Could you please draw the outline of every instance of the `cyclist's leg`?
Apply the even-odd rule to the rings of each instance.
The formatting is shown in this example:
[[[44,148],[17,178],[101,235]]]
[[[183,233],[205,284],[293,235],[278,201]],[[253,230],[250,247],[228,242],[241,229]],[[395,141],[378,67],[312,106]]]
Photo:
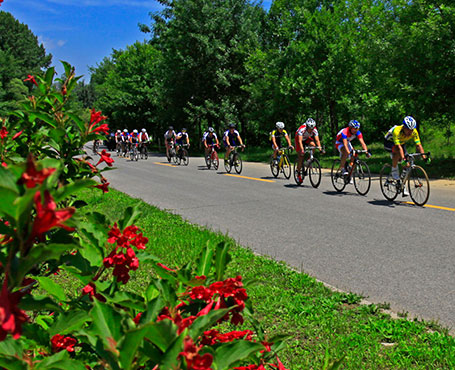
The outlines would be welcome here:
[[[337,147],[340,153],[340,167],[338,168],[342,169],[344,168],[346,161],[349,156],[349,155],[352,150],[352,146],[350,142],[348,140],[348,143],[349,153],[341,142]]]
[[[275,160],[277,159],[277,155],[278,155],[279,150],[278,146],[276,149],[274,146],[275,145],[272,145],[273,155],[273,159]]]

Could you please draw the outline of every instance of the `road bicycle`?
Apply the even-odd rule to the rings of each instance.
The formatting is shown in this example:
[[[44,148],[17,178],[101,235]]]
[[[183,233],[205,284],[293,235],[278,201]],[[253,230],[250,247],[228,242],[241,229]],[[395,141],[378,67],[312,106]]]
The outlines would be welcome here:
[[[277,154],[277,158],[273,158],[273,153],[270,160],[270,167],[272,174],[275,178],[278,177],[279,173],[283,173],[284,177],[287,179],[289,179],[291,175],[291,166],[288,154],[286,152],[290,152],[290,148],[280,148]]]
[[[129,146],[129,142],[125,141],[124,140],[121,144],[122,148],[122,152],[121,156],[125,158],[127,158],[129,149],[130,149]]]
[[[218,170],[219,166],[219,159],[218,154],[215,148],[219,146],[216,144],[212,144],[208,146],[210,146],[210,150],[209,154],[205,157],[206,164],[208,169],[210,169],[213,165],[213,169]]]
[[[122,144],[121,142],[117,142],[116,145],[116,149],[115,149],[118,157],[119,155],[120,157],[122,150]]]
[[[176,161],[177,162],[175,163],[180,165],[183,161],[183,165],[187,166],[189,163],[189,157],[187,148],[189,147],[189,144],[184,144],[180,145],[177,153],[175,157]]]
[[[233,167],[234,167],[235,170],[237,174],[241,174],[243,166],[241,157],[237,150],[238,146],[234,146],[232,151],[231,151],[228,159],[224,158],[224,166],[227,173],[230,173]],[[241,146],[241,147],[243,151],[244,146]]]
[[[177,160],[175,147],[175,143],[174,141],[170,141],[168,145],[169,145],[168,148],[167,157],[169,164],[173,158],[175,163],[177,163]]]
[[[370,189],[371,183],[371,177],[368,165],[363,161],[358,158],[359,153],[367,153],[372,154],[364,150],[357,150],[353,149],[351,153],[351,159],[347,158],[345,165],[344,170],[339,168],[340,166],[340,159],[335,159],[331,171],[331,180],[334,187],[337,192],[342,192],[346,186],[348,184],[353,182],[356,190],[360,195],[366,195]],[[348,174],[342,174],[345,170]]]
[[[426,155],[428,159],[430,156],[430,152],[421,154],[421,153],[406,154],[406,160],[409,165],[403,168],[399,179],[394,179],[391,173],[393,167],[389,164],[385,164],[382,168],[380,174],[380,182],[381,190],[385,198],[390,201],[395,200],[399,193],[402,193],[404,197],[405,195],[406,184],[408,187],[409,195],[414,203],[419,206],[423,206],[428,200],[430,192],[430,185],[428,176],[425,170],[421,167],[414,164],[416,158]]]
[[[100,145],[100,141],[98,140],[94,140],[93,143],[93,153],[96,154],[98,153]]]
[[[130,160],[133,161],[138,161],[139,158],[138,147],[139,144],[137,143],[132,143],[130,146]]]
[[[140,157],[142,159],[148,159],[148,155],[147,144],[149,142],[141,142],[139,147]]]
[[[307,160],[303,161],[300,171],[297,170],[298,160],[299,159],[297,156],[294,166],[294,178],[297,185],[301,185],[304,179],[308,174],[310,181],[311,185],[316,188],[320,185],[321,181],[321,166],[319,161],[314,155],[314,150],[317,149],[321,150],[321,147],[316,147],[308,146],[304,148],[304,158],[307,153],[309,154]],[[302,177],[300,182],[299,175]]]

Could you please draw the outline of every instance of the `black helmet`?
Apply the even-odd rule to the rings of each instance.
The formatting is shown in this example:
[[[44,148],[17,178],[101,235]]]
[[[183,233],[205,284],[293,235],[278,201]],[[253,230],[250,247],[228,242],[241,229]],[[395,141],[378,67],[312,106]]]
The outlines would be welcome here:
[[[235,128],[236,127],[235,123],[231,123],[227,126],[230,128]]]

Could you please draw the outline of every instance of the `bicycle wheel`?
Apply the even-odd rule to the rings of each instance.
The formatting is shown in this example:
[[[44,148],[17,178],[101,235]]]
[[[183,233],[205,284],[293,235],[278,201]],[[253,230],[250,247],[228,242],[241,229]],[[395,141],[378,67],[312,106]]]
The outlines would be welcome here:
[[[232,168],[231,164],[232,160],[232,154],[230,154],[227,160],[225,157],[224,162],[224,166],[227,173],[230,173]]]
[[[215,170],[218,170],[219,166],[219,159],[218,155],[216,151],[215,150],[212,154],[212,158],[211,159],[213,166]]]
[[[291,175],[291,166],[289,158],[286,154],[283,155],[282,170],[284,175],[286,179],[289,179]]]
[[[414,203],[419,206],[423,206],[428,200],[430,192],[430,185],[428,177],[426,171],[422,167],[418,166],[414,166],[411,170],[408,180],[408,188],[410,196]]]
[[[176,164],[180,164],[179,161],[179,155],[175,150],[174,148],[172,151],[172,155],[174,163]]]
[[[272,154],[270,161],[270,167],[272,174],[275,178],[278,177],[279,171],[279,166],[277,160],[273,158],[273,156]]]
[[[207,168],[210,169],[211,167],[211,155],[209,154],[205,156],[205,160]]]
[[[189,158],[188,151],[185,149],[183,149],[181,155],[181,157],[182,161],[185,166],[188,166],[189,162]]]
[[[314,188],[316,188],[320,185],[321,179],[321,167],[319,162],[317,158],[313,158],[309,163],[307,169],[308,174],[309,176],[310,182]]]
[[[334,187],[337,192],[342,192],[344,189],[346,185],[344,178],[342,175],[342,169],[339,169],[340,163],[341,162],[339,159],[335,159],[331,170],[331,180]]]
[[[301,185],[303,182],[304,178],[304,174],[302,168],[303,170],[303,165],[302,163],[302,167],[300,171],[297,171],[298,159],[298,157],[294,163],[293,167],[294,179],[297,185]],[[298,176],[300,173],[301,179],[303,181],[299,181],[299,177]]]
[[[135,161],[138,161],[139,157],[137,149],[134,151],[135,157]]]
[[[240,155],[241,154],[235,153],[234,155],[234,159],[233,163],[234,163],[235,170],[239,175],[242,171],[243,166],[242,161]]]
[[[354,185],[358,193],[363,196],[367,194],[370,189],[371,183],[371,178],[370,171],[368,165],[364,162],[359,160],[356,165],[356,167],[353,175]]]
[[[399,185],[397,181],[398,180],[394,180],[391,174],[391,170],[392,168],[390,164],[385,164],[382,168],[380,174],[380,184],[381,190],[384,196],[387,200],[391,201],[395,200],[398,195],[399,191]]]

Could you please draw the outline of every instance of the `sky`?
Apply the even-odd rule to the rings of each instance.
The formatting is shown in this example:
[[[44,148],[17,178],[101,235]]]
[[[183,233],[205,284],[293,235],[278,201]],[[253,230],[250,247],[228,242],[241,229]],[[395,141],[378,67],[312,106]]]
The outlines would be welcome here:
[[[55,65],[60,75],[63,71],[60,60],[68,62],[76,67],[76,75],[84,75],[84,79],[89,82],[89,67],[94,67],[105,57],[110,55],[113,49],[123,49],[137,41],[143,41],[150,36],[139,31],[138,23],[151,24],[149,13],[161,10],[161,6],[157,1],[151,0],[5,0],[0,6],[0,10],[9,12],[22,23],[25,23],[44,45],[47,52],[53,55],[52,64]],[[264,1],[264,7],[269,8],[271,0]]]

